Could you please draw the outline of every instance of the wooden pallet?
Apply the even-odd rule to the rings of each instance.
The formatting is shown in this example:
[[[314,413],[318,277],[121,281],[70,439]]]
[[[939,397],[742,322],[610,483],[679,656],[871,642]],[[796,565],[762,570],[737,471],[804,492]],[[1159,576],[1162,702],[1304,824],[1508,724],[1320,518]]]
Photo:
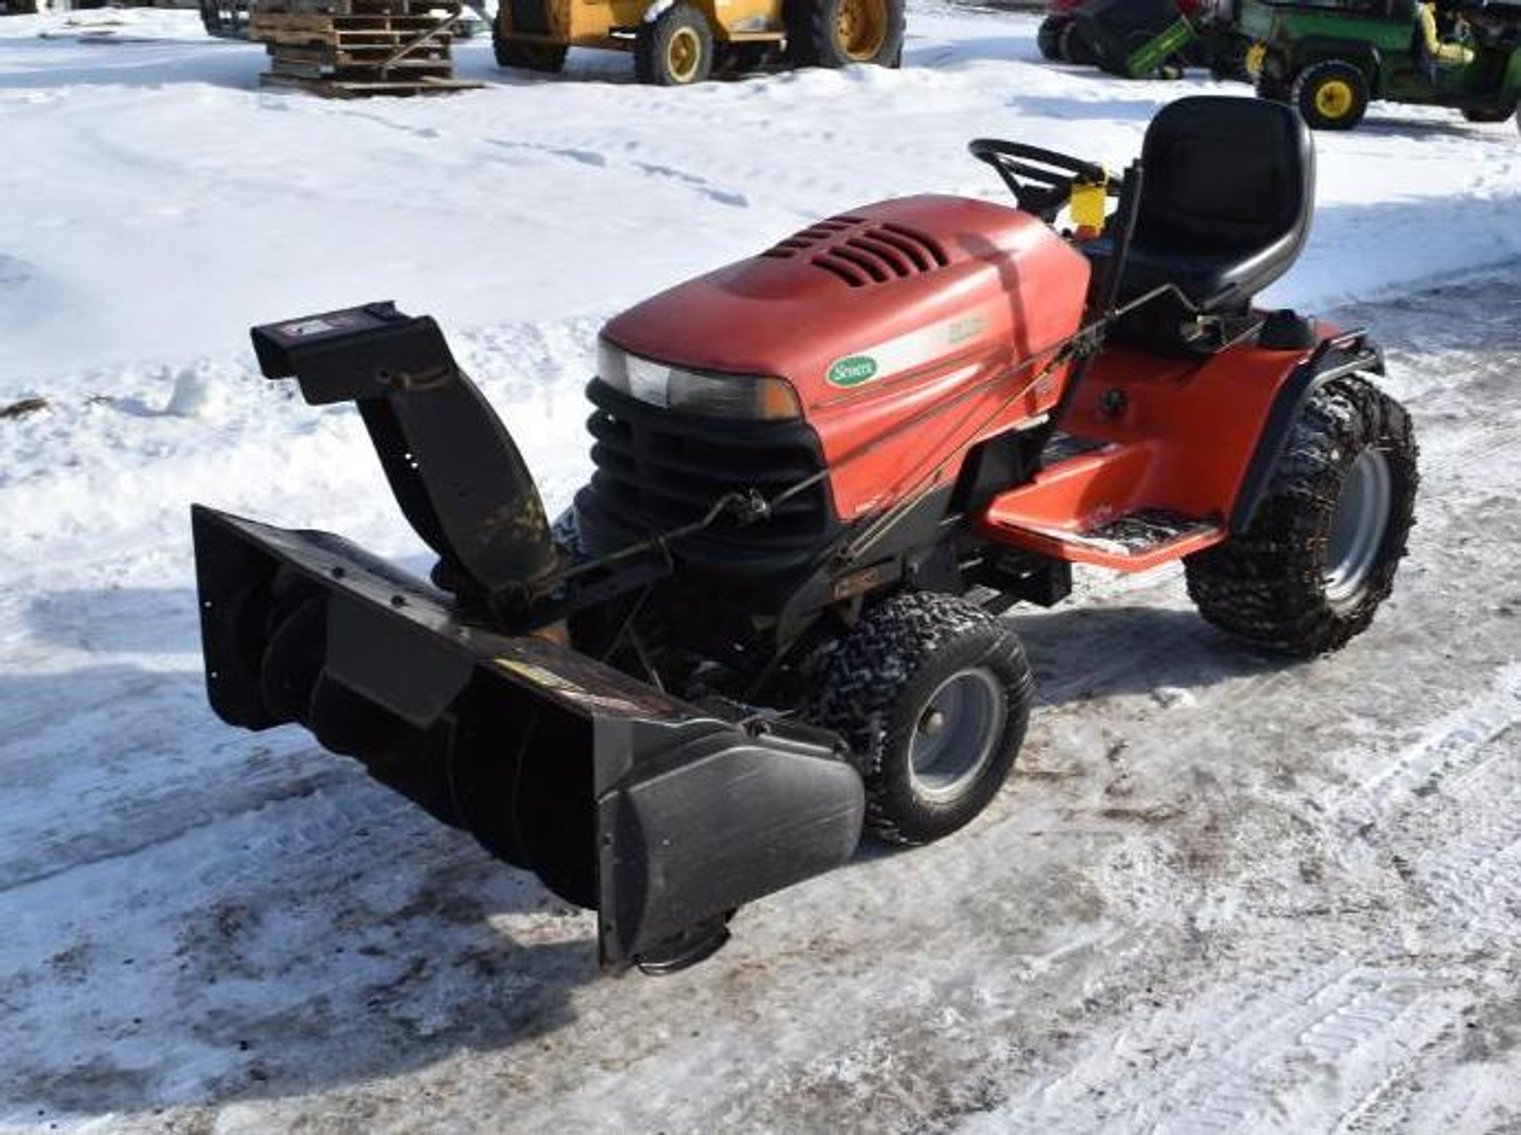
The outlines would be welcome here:
[[[427,14],[373,12],[347,15],[316,12],[268,12],[260,9],[251,16],[250,28],[262,28],[270,32],[307,30],[312,31],[385,31],[389,30],[402,31],[424,30],[441,22],[441,17]]]
[[[266,74],[260,77],[261,86],[301,89],[324,97],[337,98],[367,97],[380,95],[405,96],[441,94],[481,88],[484,84],[466,80],[421,79],[416,81],[363,81],[323,79],[315,80],[286,75]]]
[[[284,16],[293,15],[308,15],[342,17],[355,17],[371,15],[392,16],[408,16],[431,18],[435,12],[456,13],[460,7],[459,0],[258,0],[257,9],[260,14]]]
[[[377,68],[395,53],[392,45],[372,44],[357,44],[338,47],[323,45],[283,46],[269,48],[272,69],[277,70],[282,66],[325,66],[331,68]],[[416,49],[392,65],[394,67],[405,64],[414,67],[423,64],[442,67],[452,70],[452,59],[447,46],[434,46],[430,44]]]
[[[278,60],[270,68],[269,75],[304,79],[343,82],[416,82],[426,80],[453,80],[453,68],[449,65],[412,64],[403,60],[382,74],[372,67],[339,67],[318,63],[303,63]]]
[[[455,0],[429,4],[431,14],[375,10],[378,6],[404,6],[419,0],[322,0],[332,5],[342,4],[351,10],[342,13],[315,10],[271,11],[263,0],[248,27],[251,39],[264,42],[272,63],[263,80],[266,85],[291,86],[339,97],[384,94],[413,94],[477,88],[482,84],[454,80],[450,27],[459,18],[460,6]],[[319,0],[275,0],[279,3],[315,4]],[[368,5],[373,10],[355,11],[358,5]]]
[[[326,45],[335,47],[382,46],[399,47],[437,26],[441,21],[428,17],[404,16],[379,16],[337,17],[307,14],[267,14],[262,12],[255,15],[249,26],[249,38],[266,44],[295,46]],[[452,43],[452,35],[445,31],[436,34],[428,41],[446,46]]]

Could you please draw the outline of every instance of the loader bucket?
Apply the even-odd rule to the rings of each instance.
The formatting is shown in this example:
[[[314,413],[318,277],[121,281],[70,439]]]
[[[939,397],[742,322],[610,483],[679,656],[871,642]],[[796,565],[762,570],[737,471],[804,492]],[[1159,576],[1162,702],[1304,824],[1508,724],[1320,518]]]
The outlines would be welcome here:
[[[862,783],[829,734],[789,725],[747,726],[718,718],[545,638],[508,636],[464,622],[450,597],[330,533],[278,529],[195,505],[192,514],[209,700],[224,721],[255,730],[296,722],[328,749],[361,760],[371,774],[452,826],[469,831],[494,856],[535,873],[555,894],[598,912],[600,961],[607,967],[697,959],[722,939],[725,917],[737,906],[844,863],[858,844],[864,810]]]

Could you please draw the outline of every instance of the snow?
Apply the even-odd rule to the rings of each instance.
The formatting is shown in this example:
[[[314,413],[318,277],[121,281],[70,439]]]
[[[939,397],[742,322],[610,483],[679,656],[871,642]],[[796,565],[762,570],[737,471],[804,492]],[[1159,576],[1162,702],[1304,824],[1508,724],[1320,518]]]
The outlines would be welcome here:
[[[1041,702],[1019,773],[980,822],[945,843],[900,856],[866,851],[849,868],[747,908],[730,948],[669,981],[598,978],[589,921],[291,730],[255,736],[223,727],[203,704],[186,510],[191,499],[281,522],[329,528],[421,564],[351,409],[311,409],[256,374],[248,325],[384,297],[435,316],[518,438],[554,509],[587,472],[581,393],[601,320],[648,293],[863,201],[927,190],[999,197],[997,180],[963,153],[970,136],[1005,135],[1123,165],[1158,106],[1184,92],[1246,90],[1202,80],[1132,84],[1035,61],[1033,17],[915,7],[903,71],[802,72],[667,92],[633,85],[625,56],[578,52],[555,81],[497,72],[485,42],[462,45],[459,69],[490,87],[443,99],[339,103],[257,89],[263,49],[205,39],[193,13],[140,11],[0,18],[0,408],[34,397],[47,406],[0,422],[0,1118],[12,1130],[462,1130],[1487,1130],[1521,1122],[1517,936],[1521,924],[1521,683],[1517,420],[1508,412],[1521,359],[1521,146],[1514,123],[1476,127],[1443,110],[1378,105],[1355,133],[1319,136],[1319,211],[1308,252],[1268,298],[1371,324],[1392,348],[1390,386],[1417,415],[1425,479],[1418,532],[1396,593],[1371,632],[1338,657],[1289,668],[1242,651],[1195,619],[1174,569],[1125,580],[1085,575],[1078,604],[1014,617],[1039,671]]]

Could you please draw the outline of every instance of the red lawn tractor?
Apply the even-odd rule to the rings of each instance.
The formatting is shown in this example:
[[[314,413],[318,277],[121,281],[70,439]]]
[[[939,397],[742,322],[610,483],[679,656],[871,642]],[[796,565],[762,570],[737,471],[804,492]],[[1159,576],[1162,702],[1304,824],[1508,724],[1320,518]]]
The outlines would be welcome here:
[[[938,840],[971,821],[996,796],[1015,763],[1031,708],[1031,669],[1004,611],[1019,600],[1048,606],[1068,595],[1074,563],[1132,573],[1179,560],[1203,617],[1252,644],[1301,658],[1337,649],[1370,625],[1404,553],[1418,480],[1408,415],[1376,386],[1382,355],[1364,334],[1253,306],[1253,295],[1289,268],[1308,235],[1313,197],[1312,140],[1293,109],[1265,101],[1200,96],[1172,102],[1151,124],[1140,159],[1120,177],[1082,160],[1020,144],[982,139],[970,148],[1008,183],[1015,203],[927,195],[869,205],[816,223],[759,254],[657,295],[607,323],[589,387],[592,478],[554,526],[507,430],[452,358],[436,323],[377,304],[255,328],[254,345],[266,376],[295,379],[309,404],[355,401],[403,514],[440,558],[426,582],[327,532],[282,530],[196,505],[193,516],[209,700],[225,721],[256,730],[293,722],[571,902],[597,910],[603,965],[667,969],[699,961],[722,943],[736,907],[850,860],[864,832],[903,845]],[[1055,227],[1069,206],[1079,223],[1071,234]]]

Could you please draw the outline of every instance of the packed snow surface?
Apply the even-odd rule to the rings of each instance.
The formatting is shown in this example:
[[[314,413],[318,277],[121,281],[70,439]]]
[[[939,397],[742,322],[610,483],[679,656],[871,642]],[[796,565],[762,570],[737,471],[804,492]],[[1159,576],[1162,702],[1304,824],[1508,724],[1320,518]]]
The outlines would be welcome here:
[[[1291,667],[1240,649],[1193,616],[1175,569],[1122,580],[1087,574],[1073,604],[1014,616],[1039,673],[1040,703],[1019,771],[987,814],[956,838],[906,855],[864,851],[850,867],[742,910],[732,945],[671,980],[598,977],[591,922],[291,729],[255,736],[222,726],[203,703],[187,515],[191,499],[288,524],[326,527],[423,566],[350,407],[312,408],[257,375],[245,336],[250,324],[383,298],[434,316],[515,433],[555,509],[587,472],[581,395],[599,322],[646,294],[861,202],[922,190],[1000,197],[1000,185],[962,149],[973,135],[1009,136],[1122,166],[1160,104],[1189,91],[1249,92],[1206,80],[1133,84],[1037,61],[1033,17],[914,8],[904,70],[808,71],[666,92],[631,84],[627,57],[577,52],[560,80],[497,72],[485,42],[460,47],[460,69],[489,87],[440,100],[336,102],[257,89],[262,49],[205,39],[193,13],[103,12],[0,19],[0,411],[0,558],[0,1124],[16,1129],[693,1131],[1495,1131],[1521,1126],[1521,517],[1521,417],[1521,144],[1514,123],[1476,127],[1445,111],[1378,104],[1357,132],[1319,135],[1319,211],[1308,251],[1268,298],[1372,324],[1391,349],[1389,386],[1417,416],[1425,479],[1412,555],[1374,629],[1337,657]]]

